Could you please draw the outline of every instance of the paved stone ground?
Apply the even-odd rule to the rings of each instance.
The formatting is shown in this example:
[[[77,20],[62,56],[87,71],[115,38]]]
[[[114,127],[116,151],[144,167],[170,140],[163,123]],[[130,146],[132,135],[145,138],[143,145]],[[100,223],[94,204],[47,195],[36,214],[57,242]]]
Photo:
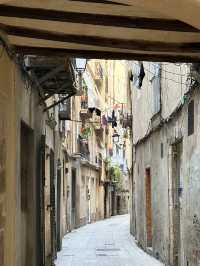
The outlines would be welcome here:
[[[126,215],[113,217],[113,218],[91,224],[74,231],[66,236],[63,241],[63,250],[58,254],[58,258],[56,262],[56,266],[164,266],[162,264],[138,248],[133,239],[129,233],[129,216]]]

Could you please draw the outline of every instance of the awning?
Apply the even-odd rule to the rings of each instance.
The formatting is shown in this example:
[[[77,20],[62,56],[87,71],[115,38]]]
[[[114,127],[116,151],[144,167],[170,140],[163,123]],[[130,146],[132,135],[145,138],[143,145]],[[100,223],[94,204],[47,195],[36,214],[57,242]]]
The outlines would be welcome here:
[[[69,0],[36,0],[32,1],[22,0],[0,0],[0,28],[5,42],[17,53],[39,55],[71,56],[93,58],[105,58],[145,60],[156,61],[185,61],[199,61],[200,57],[200,2],[197,0],[171,0],[167,1],[153,0]]]

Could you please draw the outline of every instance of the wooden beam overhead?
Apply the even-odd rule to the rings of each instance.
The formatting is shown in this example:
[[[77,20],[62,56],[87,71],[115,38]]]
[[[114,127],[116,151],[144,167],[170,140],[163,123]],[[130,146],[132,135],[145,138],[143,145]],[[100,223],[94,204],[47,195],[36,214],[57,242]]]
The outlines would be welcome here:
[[[116,2],[115,1],[101,0],[67,0],[73,2],[77,2],[81,3],[81,2],[85,3],[85,2],[89,4],[94,3],[104,4],[115,5],[130,6],[129,4]]]
[[[182,43],[169,43],[138,40],[126,40],[118,38],[110,38],[87,36],[64,34],[59,33],[55,32],[51,32],[42,30],[37,30],[31,29],[24,27],[17,27],[7,26],[0,24],[0,28],[1,27],[10,35],[29,38],[60,42],[66,43],[73,43],[85,45],[90,45],[100,47],[106,47],[123,49],[132,50],[140,50],[146,52],[151,52],[182,53],[200,53],[200,42]]]
[[[33,55],[52,56],[52,53],[54,56],[73,57],[79,57],[91,59],[105,59],[128,60],[133,60],[146,61],[159,62],[163,61],[164,62],[199,62],[200,58],[200,53],[197,57],[197,55],[192,56],[194,55],[164,54],[153,53],[151,54],[146,53],[142,54],[136,53],[115,52],[88,50],[83,50],[54,48],[23,46],[19,46],[19,45],[14,47],[14,51],[17,53],[25,55]]]
[[[200,15],[199,17],[200,9],[200,1],[198,0],[166,0],[168,1],[154,0],[114,0],[118,3],[124,3],[130,5],[133,9],[135,5],[136,6],[141,8],[141,9],[145,8],[150,10],[153,12],[158,12],[164,16],[168,16],[174,19],[176,19],[180,20],[197,28],[200,29]],[[110,1],[112,0],[107,0]]]
[[[33,19],[49,21],[66,22],[85,24],[97,25],[110,27],[114,27],[135,28],[140,29],[161,30],[165,31],[188,32],[199,32],[199,30],[187,24],[177,20],[161,19],[154,18],[134,17],[119,16],[109,15],[103,15],[87,13],[83,13],[62,11],[51,10],[35,8],[21,7],[17,7],[5,5],[0,5],[0,16],[20,18]]]
[[[24,27],[30,29],[47,31],[60,34],[66,34],[82,36],[82,35],[87,36],[99,37],[115,39],[116,37],[120,39],[128,40],[135,39],[133,40],[155,41],[167,43],[183,43],[200,42],[200,33],[196,32],[184,32],[164,31],[141,29],[136,29],[112,27],[106,27],[91,25],[83,25],[71,23],[54,22],[44,21],[43,20],[42,24],[40,20],[33,20],[17,18],[1,17],[0,15],[0,22],[3,30],[3,25],[11,27]]]
[[[15,46],[18,52],[27,54],[28,51],[42,55],[42,52],[47,53],[52,50],[57,55],[82,56],[93,58],[118,59],[143,60],[176,62],[177,61],[186,62],[199,61],[200,55],[200,15],[199,17],[200,4],[199,0],[171,0],[167,1],[153,0],[43,0],[45,1],[37,0],[32,1],[22,0],[0,0],[0,28],[6,32],[11,45]]]
[[[86,13],[106,15],[113,15],[124,16],[124,14],[127,16],[132,16],[152,18],[166,18],[170,19],[170,16],[165,16],[165,17],[157,12],[152,12],[147,9],[135,6],[133,7],[128,5],[124,2],[120,5],[112,4],[112,3],[108,6],[107,4],[103,4],[101,0],[97,3],[93,2],[87,3],[81,1],[59,0],[47,0],[43,1],[37,0],[32,1],[22,0],[0,0],[1,5],[7,5],[20,7],[37,8],[48,10],[64,11],[71,12]],[[111,1],[119,2],[115,0]]]

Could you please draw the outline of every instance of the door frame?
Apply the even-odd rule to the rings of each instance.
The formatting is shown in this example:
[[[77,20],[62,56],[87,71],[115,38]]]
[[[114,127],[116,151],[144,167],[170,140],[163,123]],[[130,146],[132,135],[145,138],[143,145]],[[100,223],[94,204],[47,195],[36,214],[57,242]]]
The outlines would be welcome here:
[[[149,167],[148,166],[145,170],[145,207],[146,225],[146,238],[147,248],[148,248],[152,247],[153,237],[153,221],[152,204],[152,183],[151,168]]]
[[[76,202],[77,182],[77,170],[74,168],[72,168],[71,171],[71,179],[72,177],[71,183],[71,187],[72,185],[71,190],[71,223],[72,229],[75,229],[76,227],[76,223],[77,209],[76,211],[77,206]]]
[[[174,265],[180,266],[181,264],[181,201],[180,203],[181,192],[182,192],[180,187],[181,183],[181,163],[183,151],[183,143],[182,139],[183,138],[179,139],[175,142],[171,144],[171,198],[171,203],[172,207],[170,213],[171,228],[170,235],[170,262]]]

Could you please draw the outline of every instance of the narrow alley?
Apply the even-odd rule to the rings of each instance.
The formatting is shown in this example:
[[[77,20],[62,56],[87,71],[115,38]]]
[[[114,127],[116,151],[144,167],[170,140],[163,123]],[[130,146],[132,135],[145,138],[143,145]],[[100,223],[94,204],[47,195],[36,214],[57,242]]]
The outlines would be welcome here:
[[[129,215],[124,215],[120,216],[117,216],[85,226],[72,232],[64,237],[62,251],[58,255],[56,266],[126,266],[162,266],[163,264],[153,258],[137,247],[133,237],[129,234]]]
[[[186,266],[200,266],[200,15],[200,0],[56,0],[0,0],[0,266]]]

